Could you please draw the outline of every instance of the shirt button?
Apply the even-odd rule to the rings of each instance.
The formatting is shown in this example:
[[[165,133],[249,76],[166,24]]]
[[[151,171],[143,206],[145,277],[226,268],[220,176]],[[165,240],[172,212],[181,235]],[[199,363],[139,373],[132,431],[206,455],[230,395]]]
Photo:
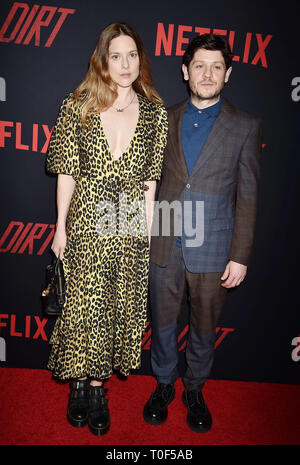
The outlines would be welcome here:
[[[198,110],[198,113],[201,114],[203,112],[200,110]]]
[[[186,187],[188,189],[190,189],[190,184],[187,184]]]
[[[198,123],[194,123],[194,127],[198,127]]]

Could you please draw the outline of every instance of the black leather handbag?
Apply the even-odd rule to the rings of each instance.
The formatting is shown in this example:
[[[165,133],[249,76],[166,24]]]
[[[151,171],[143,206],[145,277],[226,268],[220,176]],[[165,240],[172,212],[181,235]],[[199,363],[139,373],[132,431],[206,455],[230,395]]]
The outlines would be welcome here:
[[[61,315],[64,303],[65,297],[65,280],[62,261],[59,257],[54,257],[52,263],[46,267],[46,280],[45,287],[42,291],[42,297],[44,312],[47,316],[52,316],[56,317]]]

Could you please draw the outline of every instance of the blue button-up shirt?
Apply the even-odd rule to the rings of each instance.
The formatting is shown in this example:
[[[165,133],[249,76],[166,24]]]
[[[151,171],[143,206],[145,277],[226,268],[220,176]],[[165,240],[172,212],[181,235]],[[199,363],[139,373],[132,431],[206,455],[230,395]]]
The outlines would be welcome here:
[[[190,99],[184,114],[183,116],[181,132],[182,145],[188,171],[190,176],[201,152],[210,131],[221,108],[222,101],[221,97],[216,104],[203,109],[199,109],[192,103]],[[181,237],[178,237],[176,245],[180,247],[181,245]]]

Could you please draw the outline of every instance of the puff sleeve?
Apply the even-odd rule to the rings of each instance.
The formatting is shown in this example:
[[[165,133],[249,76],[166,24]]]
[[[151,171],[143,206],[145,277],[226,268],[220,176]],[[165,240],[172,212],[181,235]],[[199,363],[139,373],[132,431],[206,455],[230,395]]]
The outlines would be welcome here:
[[[72,94],[69,94],[62,102],[55,125],[54,126],[49,145],[46,158],[46,170],[50,173],[70,174],[76,181],[79,178],[79,158],[78,135],[80,128],[80,114],[77,104],[72,99]]]
[[[167,111],[164,105],[160,104],[156,104],[156,110],[153,116],[153,128],[154,126],[153,134],[151,140],[151,145],[147,162],[147,166],[145,170],[144,177],[144,181],[159,180],[161,176],[162,167],[163,159],[163,155],[167,142],[168,124]]]

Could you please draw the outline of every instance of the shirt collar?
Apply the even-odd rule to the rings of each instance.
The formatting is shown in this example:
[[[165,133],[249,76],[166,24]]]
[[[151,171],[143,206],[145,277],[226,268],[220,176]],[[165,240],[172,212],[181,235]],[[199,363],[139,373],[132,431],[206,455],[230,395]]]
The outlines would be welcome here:
[[[218,114],[221,108],[222,102],[222,97],[220,97],[219,101],[215,104],[206,108],[202,109],[201,112],[203,112],[207,114],[208,116],[212,117],[216,117]],[[191,102],[191,98],[190,97],[188,105],[186,109],[186,112],[191,113],[195,113],[199,111],[199,109]]]

